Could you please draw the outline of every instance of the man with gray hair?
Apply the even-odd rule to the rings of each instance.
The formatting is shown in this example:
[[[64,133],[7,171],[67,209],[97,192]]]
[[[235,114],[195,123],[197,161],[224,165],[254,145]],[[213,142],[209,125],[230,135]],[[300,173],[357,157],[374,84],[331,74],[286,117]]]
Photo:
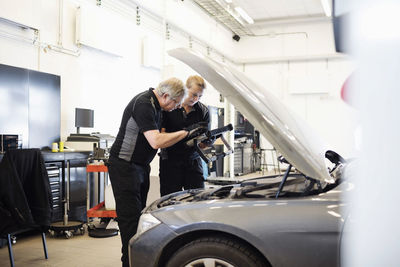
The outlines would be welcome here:
[[[149,188],[149,184],[150,164],[159,148],[165,148],[170,146],[185,138],[191,138],[203,132],[204,128],[197,125],[193,125],[182,130],[168,133],[161,133],[161,117],[162,111],[171,111],[180,106],[185,93],[185,88],[182,82],[176,78],[171,78],[160,83],[156,89],[152,88],[135,96],[128,104],[124,111],[121,124],[115,141],[110,151],[110,156],[108,164],[108,169],[116,204],[117,219],[120,231],[122,244],[122,266],[129,266],[128,250],[129,240],[135,235],[141,211],[146,205],[147,195]]]

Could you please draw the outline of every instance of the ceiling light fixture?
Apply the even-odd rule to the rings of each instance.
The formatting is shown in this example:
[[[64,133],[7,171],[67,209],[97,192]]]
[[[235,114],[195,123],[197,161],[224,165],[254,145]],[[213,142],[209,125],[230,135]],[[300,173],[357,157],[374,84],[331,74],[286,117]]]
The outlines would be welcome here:
[[[254,20],[240,7],[235,7],[236,12],[239,13],[239,14],[247,23],[252,24],[254,23]]]
[[[321,3],[323,7],[325,14],[327,17],[331,17],[332,15],[332,11],[330,3],[332,1],[326,0],[321,0]]]
[[[231,4],[232,2],[232,0],[224,0],[226,3]]]

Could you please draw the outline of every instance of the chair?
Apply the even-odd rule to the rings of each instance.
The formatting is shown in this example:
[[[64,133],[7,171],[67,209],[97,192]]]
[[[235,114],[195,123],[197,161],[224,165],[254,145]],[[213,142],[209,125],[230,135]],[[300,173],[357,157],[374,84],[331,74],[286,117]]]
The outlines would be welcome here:
[[[48,259],[47,248],[45,234],[51,223],[52,207],[52,200],[48,176],[40,150],[36,149],[20,149],[18,150],[11,150],[7,151],[0,164],[0,235],[7,238],[10,262],[10,266],[14,267],[14,261],[11,237],[18,233],[33,229],[39,229],[41,232],[45,258]]]
[[[12,267],[16,266],[14,264],[14,258],[13,254],[12,245],[13,241],[12,240],[12,236],[21,232],[30,230],[31,229],[27,229],[23,230],[11,233],[7,233],[7,241],[9,256],[10,262],[10,266]],[[43,247],[45,258],[46,259],[48,259],[47,245],[46,242],[45,232],[41,232]]]

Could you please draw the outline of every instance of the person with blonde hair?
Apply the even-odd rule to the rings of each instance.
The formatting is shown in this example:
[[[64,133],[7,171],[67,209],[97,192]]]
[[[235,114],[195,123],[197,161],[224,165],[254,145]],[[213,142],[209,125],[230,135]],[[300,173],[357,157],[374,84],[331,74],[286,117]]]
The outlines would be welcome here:
[[[202,161],[199,155],[193,147],[188,147],[181,141],[170,147],[162,150],[161,153],[159,176],[160,180],[160,192],[161,196],[184,189],[203,188],[204,184]],[[209,112],[207,107],[199,101],[203,94],[206,85],[204,79],[197,75],[188,77],[186,84],[188,92],[183,102],[181,107],[169,112],[163,112],[162,132],[175,132],[194,124],[201,125],[209,125]]]
[[[202,129],[195,126],[167,133],[165,132],[160,132],[162,111],[169,112],[180,106],[186,91],[183,82],[176,78],[171,78],[160,83],[156,89],[152,88],[137,95],[129,102],[123,113],[122,119],[119,131],[110,151],[110,157],[108,163],[108,170],[115,199],[116,205],[117,220],[121,236],[122,246],[122,266],[129,266],[129,259],[128,252],[129,240],[135,235],[141,211],[146,205],[147,196],[149,188],[149,182],[150,164],[159,148],[165,148],[170,146],[185,138],[190,138]]]

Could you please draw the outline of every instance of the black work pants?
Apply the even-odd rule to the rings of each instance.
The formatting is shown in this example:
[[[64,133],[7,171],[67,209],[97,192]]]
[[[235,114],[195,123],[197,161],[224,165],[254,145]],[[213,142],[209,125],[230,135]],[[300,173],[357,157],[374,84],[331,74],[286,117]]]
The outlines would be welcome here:
[[[160,192],[161,196],[162,196],[185,189],[204,188],[204,180],[202,162],[200,157],[192,159],[186,156],[174,156],[168,155],[168,159],[160,159],[160,170],[159,174],[160,180]]]
[[[149,188],[149,179],[150,167],[149,165],[145,166],[127,162],[123,160],[114,157],[110,157],[108,169],[116,205],[117,219],[121,237],[122,247],[122,255],[121,259],[123,267],[129,267],[129,256],[128,258],[129,240],[136,234],[139,219],[141,214],[141,210],[146,206],[147,195]]]

